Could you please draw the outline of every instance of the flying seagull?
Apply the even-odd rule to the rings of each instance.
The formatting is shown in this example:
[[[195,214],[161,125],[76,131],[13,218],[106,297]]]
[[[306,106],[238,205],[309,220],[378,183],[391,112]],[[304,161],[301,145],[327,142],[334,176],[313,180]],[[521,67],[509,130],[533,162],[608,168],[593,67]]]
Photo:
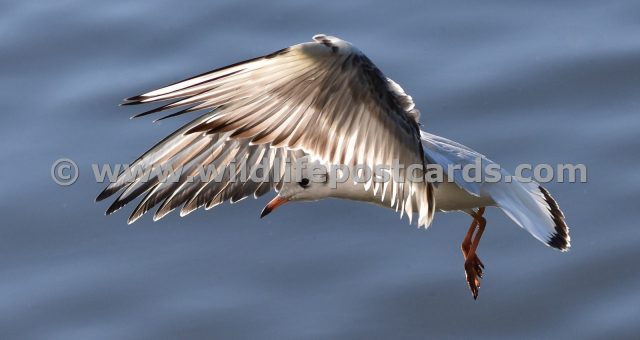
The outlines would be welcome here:
[[[298,181],[285,181],[282,170],[287,159],[310,159],[326,165],[346,165],[363,164],[373,169],[376,165],[392,166],[394,161],[405,164],[452,166],[470,164],[479,159],[485,164],[495,164],[484,156],[461,144],[420,130],[419,113],[410,96],[396,83],[387,77],[359,50],[351,44],[336,37],[319,34],[312,41],[285,48],[267,55],[220,68],[125,100],[123,106],[165,101],[171,102],[134,116],[138,117],[176,108],[163,119],[197,111],[205,112],[157,144],[137,159],[98,195],[97,202],[121,192],[106,213],[111,214],[138,197],[143,197],[128,219],[131,224],[152,208],[159,206],[154,215],[156,221],[180,206],[181,217],[201,207],[209,209],[226,201],[235,202],[252,195],[257,198],[273,190],[278,194],[262,211],[261,218],[283,204],[294,201],[312,201],[330,197],[369,202],[407,214],[410,220],[416,212],[418,226],[429,227],[436,211],[462,211],[472,216],[472,222],[461,244],[466,278],[473,297],[477,298],[484,267],[476,252],[486,224],[483,214],[486,207],[497,206],[518,225],[548,246],[564,251],[570,248],[570,237],[563,213],[547,190],[535,182],[506,181],[490,182],[467,182],[459,172],[441,183],[410,180],[406,169],[385,183],[346,181],[330,187],[327,181],[310,181],[308,172]],[[250,168],[266,163],[267,180],[231,181],[237,170],[230,165],[242,162]],[[221,170],[222,176],[213,181],[197,174],[204,164]],[[183,170],[171,180],[152,170],[169,165]]]

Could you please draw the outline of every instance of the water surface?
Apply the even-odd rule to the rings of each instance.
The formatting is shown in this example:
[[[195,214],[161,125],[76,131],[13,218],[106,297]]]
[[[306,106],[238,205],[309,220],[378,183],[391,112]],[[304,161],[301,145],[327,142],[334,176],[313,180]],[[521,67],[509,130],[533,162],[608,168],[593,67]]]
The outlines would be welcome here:
[[[636,1],[574,1],[555,5],[520,1],[501,2],[443,1],[394,3],[285,1],[274,4],[268,2],[76,1],[4,1],[0,6],[0,85],[2,116],[0,213],[0,333],[2,338],[95,339],[183,338],[292,338],[559,337],[635,337],[640,329],[638,220],[640,124],[640,4]],[[271,195],[180,218],[173,215],[155,224],[147,217],[130,227],[125,222],[130,210],[105,218],[106,205],[92,202],[102,186],[91,179],[90,163],[127,163],[190,117],[152,124],[149,119],[127,120],[138,108],[116,107],[121,99],[210,69],[309,40],[316,33],[332,34],[354,43],[412,96],[420,109],[425,129],[469,145],[510,168],[520,163],[585,163],[588,167],[589,184],[547,184],[566,213],[574,248],[565,255],[542,245],[494,209],[487,214],[489,223],[479,253],[487,267],[478,302],[472,300],[466,286],[459,246],[470,220],[461,214],[439,215],[430,230],[417,230],[391,212],[364,204],[331,200],[286,207],[261,221],[257,216]],[[62,156],[74,159],[82,169],[79,182],[65,189],[54,184],[49,176],[51,163]]]

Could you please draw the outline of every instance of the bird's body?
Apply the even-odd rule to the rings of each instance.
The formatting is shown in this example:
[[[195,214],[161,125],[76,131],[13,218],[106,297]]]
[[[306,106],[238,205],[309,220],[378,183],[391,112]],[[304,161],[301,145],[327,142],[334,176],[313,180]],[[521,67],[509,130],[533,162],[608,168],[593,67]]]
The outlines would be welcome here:
[[[158,205],[154,219],[159,219],[178,207],[182,216],[200,207],[211,208],[225,201],[236,202],[250,195],[257,197],[275,189],[279,195],[265,207],[262,217],[287,201],[314,200],[332,197],[374,203],[407,214],[410,220],[416,212],[419,226],[429,226],[436,211],[463,211],[473,216],[473,222],[462,245],[468,282],[475,298],[484,266],[475,253],[484,228],[483,207],[495,206],[501,209],[517,224],[548,245],[563,250],[569,247],[568,229],[557,204],[546,190],[537,184],[505,181],[491,182],[467,182],[458,171],[440,183],[410,180],[407,168],[399,169],[399,176],[382,183],[372,180],[361,182],[349,179],[330,187],[329,180],[314,182],[307,177],[297,181],[287,181],[280,170],[286,167],[286,160],[312,159],[327,167],[334,165],[365,165],[371,169],[379,165],[390,166],[395,163],[420,166],[419,177],[424,178],[427,165],[464,166],[479,160],[483,164],[495,164],[484,156],[463,145],[420,130],[420,114],[412,100],[397,83],[388,78],[361,52],[350,43],[334,37],[316,34],[314,41],[292,46],[264,56],[218,69],[126,100],[125,105],[174,100],[170,103],[137,116],[178,108],[183,109],[160,119],[202,110],[207,111],[156,145],[137,160],[97,197],[102,200],[118,192],[122,192],[106,212],[112,213],[138,197],[144,196],[128,220],[133,222]],[[259,164],[267,164],[262,173],[269,174],[265,180],[233,181],[237,162],[253,171]],[[163,181],[154,169],[168,165],[182,169],[173,179]],[[212,166],[221,171],[222,177],[212,180],[195,176],[203,166]]]
[[[439,212],[443,212],[460,211],[469,212],[478,208],[490,206],[494,206],[495,203],[490,196],[475,196],[464,190],[453,182],[445,181],[435,188],[436,201],[436,210]]]
[[[445,176],[444,181],[436,185],[434,189],[436,211],[440,212],[461,211],[468,212],[481,207],[494,206],[495,203],[490,196],[476,196],[466,191]],[[375,194],[372,190],[367,190],[365,184],[356,181],[352,178],[336,183],[335,188],[318,192],[318,199],[329,197],[369,203],[385,208],[391,209],[390,195],[381,200],[380,195]],[[420,208],[415,202],[412,209],[416,211]]]

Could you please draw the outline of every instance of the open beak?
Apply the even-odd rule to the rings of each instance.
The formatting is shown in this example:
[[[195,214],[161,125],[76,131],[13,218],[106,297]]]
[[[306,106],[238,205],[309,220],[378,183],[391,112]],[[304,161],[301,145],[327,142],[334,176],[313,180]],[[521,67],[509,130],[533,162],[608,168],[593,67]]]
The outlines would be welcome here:
[[[278,195],[267,204],[264,208],[260,216],[261,219],[270,213],[278,207],[288,202],[288,200],[287,199],[283,197]]]

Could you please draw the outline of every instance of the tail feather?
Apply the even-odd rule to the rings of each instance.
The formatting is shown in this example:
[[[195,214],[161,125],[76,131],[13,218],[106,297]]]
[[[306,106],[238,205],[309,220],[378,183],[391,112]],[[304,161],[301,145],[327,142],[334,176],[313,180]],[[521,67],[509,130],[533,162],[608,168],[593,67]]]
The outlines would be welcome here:
[[[514,180],[509,183],[505,182],[489,183],[485,184],[483,189],[489,194],[499,208],[517,224],[528,231],[535,237],[549,246],[566,252],[570,247],[570,240],[568,228],[563,214],[558,205],[546,189],[535,182],[521,182]]]
[[[570,242],[569,229],[565,221],[563,212],[560,209],[557,203],[547,190],[541,186],[539,186],[539,191],[543,194],[545,201],[548,205],[551,216],[554,222],[555,228],[555,232],[549,240],[547,244],[552,247],[565,251],[570,248]]]
[[[465,182],[459,171],[454,174],[454,181],[461,188],[473,195],[490,197],[501,210],[517,224],[538,239],[549,246],[566,252],[570,247],[569,229],[565,221],[564,216],[557,203],[547,190],[534,181],[522,182],[513,177],[502,168],[501,172],[503,180],[498,182]],[[474,164],[479,157],[483,165],[496,164],[484,156],[465,146],[442,137],[422,132],[421,135],[426,156],[430,161],[438,164],[445,168],[451,165],[459,165],[463,167],[468,164]],[[512,181],[505,181],[508,176]]]

